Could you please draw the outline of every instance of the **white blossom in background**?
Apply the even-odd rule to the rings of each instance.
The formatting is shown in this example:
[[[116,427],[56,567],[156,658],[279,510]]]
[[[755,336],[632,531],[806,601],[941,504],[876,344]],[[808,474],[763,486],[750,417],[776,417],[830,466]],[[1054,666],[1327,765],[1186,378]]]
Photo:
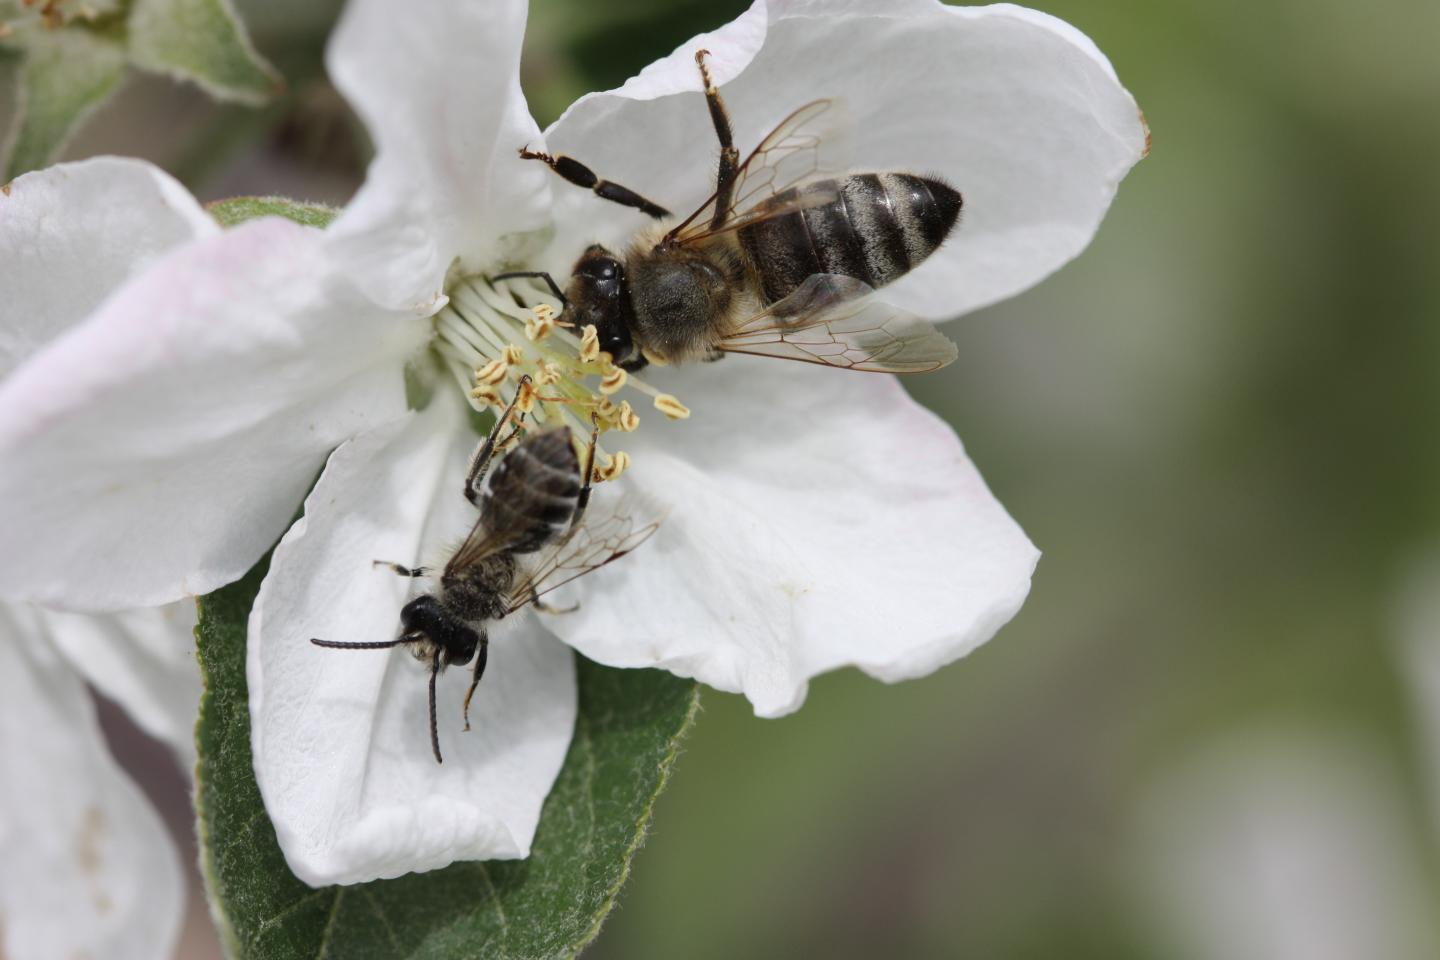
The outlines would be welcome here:
[[[172,954],[183,918],[185,885],[177,850],[157,812],[109,752],[86,681],[126,710],[140,728],[170,746],[188,774],[194,764],[193,728],[201,685],[193,651],[194,603],[184,601],[170,607],[103,616],[52,612],[21,604],[0,604],[0,864],[0,955],[18,958],[106,957],[116,960],[150,960]]]
[[[1352,960],[1359,957],[1414,958],[1434,956],[1437,941],[1423,920],[1427,912],[1426,883],[1396,771],[1382,760],[1382,752],[1342,731],[1258,726],[1173,765],[1145,793],[1135,838],[1135,913],[1158,955],[1183,960]]]
[[[1410,778],[1391,761],[1392,752],[1332,723],[1318,727],[1271,724],[1245,728],[1164,770],[1146,790],[1133,846],[1137,916],[1145,917],[1151,943],[1160,955],[1185,960],[1351,960],[1355,958],[1422,958],[1440,955],[1440,928],[1433,908],[1435,885],[1424,853],[1440,835],[1440,552],[1433,552],[1408,568],[1393,602],[1393,664],[1410,696],[1420,778]],[[1429,819],[1407,796],[1416,779],[1427,796]]]
[[[351,0],[328,50],[330,74],[366,123],[378,150],[364,188],[325,233],[270,219],[190,241],[108,296],[83,325],[49,344],[0,388],[0,464],[24,457],[25,470],[0,468],[0,498],[37,549],[23,565],[0,556],[0,594],[91,607],[160,602],[235,580],[281,533],[328,451],[337,448],[274,557],[250,621],[249,675],[256,775],[291,868],[309,883],[362,881],[467,859],[524,856],[574,723],[572,662],[557,637],[604,664],[664,668],[749,697],[763,716],[797,709],[810,676],[851,663],[887,681],[922,675],[984,643],[1023,603],[1037,551],[988,491],[951,430],[910,400],[894,379],[746,358],[630,377],[613,399],[596,386],[610,371],[563,330],[535,340],[539,286],[515,283],[523,308],[482,279],[504,269],[550,269],[560,280],[585,244],[619,239],[642,221],[516,157],[521,146],[565,152],[679,212],[700,205],[713,187],[715,144],[692,55],[705,46],[744,150],[797,105],[818,97],[843,97],[858,129],[855,168],[936,171],[964,192],[967,212],[955,238],[885,297],[922,315],[941,320],[1026,289],[1084,249],[1146,138],[1137,108],[1095,46],[1061,21],[1016,7],[950,8],[928,0],[759,3],[734,23],[686,44],[617,91],[584,97],[543,135],[528,114],[517,80],[525,11],[520,3],[391,3]],[[554,374],[547,390],[605,409],[609,470],[631,469],[596,492],[593,511],[627,493],[667,515],[659,533],[631,556],[575,584],[581,612],[565,617],[520,616],[498,629],[468,735],[459,731],[460,678],[440,685],[442,767],[428,751],[423,668],[403,653],[318,650],[307,639],[390,640],[408,587],[370,561],[435,562],[474,519],[460,495],[464,460],[475,443],[460,396],[506,397],[519,373]],[[63,522],[92,526],[106,550],[130,543],[147,562],[102,575],[77,543],[42,536]],[[446,362],[427,409],[407,412],[400,372],[427,341]],[[565,405],[538,403],[534,419],[576,423]],[[675,396],[692,412],[687,420],[659,416]]]

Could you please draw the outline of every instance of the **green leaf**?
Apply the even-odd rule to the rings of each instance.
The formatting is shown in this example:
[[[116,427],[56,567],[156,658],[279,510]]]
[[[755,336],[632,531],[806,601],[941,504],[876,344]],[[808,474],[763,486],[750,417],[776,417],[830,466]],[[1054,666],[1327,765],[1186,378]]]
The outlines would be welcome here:
[[[112,94],[124,75],[126,63],[124,46],[117,40],[83,29],[41,30],[27,31],[18,73],[15,114],[8,136],[3,180],[7,182],[25,172],[46,166],[53,160],[86,117]]]
[[[246,620],[268,563],[263,562],[241,581],[199,600],[198,652],[206,686],[198,726],[197,801],[202,860],[214,914],[231,957],[279,960],[430,958],[540,958],[573,956],[596,936],[624,881],[685,733],[698,710],[698,686],[655,670],[615,670],[578,658],[579,718],[566,762],[544,809],[529,860],[460,863],[439,871],[347,887],[309,888],[289,873],[265,813],[252,770],[245,665]]]
[[[284,82],[274,68],[257,53],[228,0],[134,0],[127,23],[131,58],[137,66],[193,81],[214,98],[252,104],[262,103],[284,90]]]
[[[324,228],[339,214],[338,210],[323,204],[299,202],[276,196],[243,196],[211,202],[205,208],[222,227],[232,226],[250,219],[274,215],[285,217],[303,225]]]

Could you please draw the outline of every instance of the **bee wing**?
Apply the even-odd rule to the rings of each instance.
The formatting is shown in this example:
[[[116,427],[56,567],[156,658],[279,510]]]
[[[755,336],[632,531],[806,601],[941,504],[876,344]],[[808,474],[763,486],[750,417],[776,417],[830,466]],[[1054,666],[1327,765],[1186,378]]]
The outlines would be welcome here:
[[[860,280],[841,275],[819,274],[810,276],[795,292],[742,323],[717,345],[726,352],[762,355],[862,371],[900,373],[927,372],[947,365],[959,356],[957,346],[927,321],[873,297],[873,289]]]
[[[820,99],[803,105],[780,122],[746,158],[738,169],[729,206],[723,219],[723,230],[739,229],[741,218],[750,218],[748,222],[830,202],[835,198],[821,195],[799,199],[792,204],[764,206],[769,199],[806,179],[821,173],[841,171],[847,166],[850,154],[852,124],[843,102],[837,99]],[[668,240],[681,243],[693,242],[714,233],[710,228],[717,198],[713,193],[703,205],[667,235]]]
[[[516,539],[511,531],[489,529],[483,515],[473,526],[463,542],[444,567],[444,575],[448,577],[457,571],[473,566],[486,558],[507,548]]]
[[[509,597],[507,614],[521,608],[553,590],[624,556],[649,538],[660,526],[659,518],[640,526],[623,508],[592,523],[585,523],[546,555],[514,586]]]

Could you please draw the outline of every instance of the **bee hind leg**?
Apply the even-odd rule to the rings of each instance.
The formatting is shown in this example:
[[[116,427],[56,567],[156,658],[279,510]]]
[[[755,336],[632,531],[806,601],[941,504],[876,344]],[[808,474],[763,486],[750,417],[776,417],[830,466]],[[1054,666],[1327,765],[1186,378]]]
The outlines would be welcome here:
[[[467,473],[464,495],[471,504],[478,506],[483,490],[483,482],[497,448],[508,442],[522,426],[525,416],[523,410],[516,416],[517,406],[522,393],[531,381],[529,374],[520,377],[515,396],[495,424],[490,433],[477,449],[471,460]],[[503,442],[498,439],[501,433],[513,417],[515,426]]]
[[[714,213],[710,226],[712,230],[720,228],[729,216],[733,190],[739,167],[739,153],[734,145],[732,128],[728,112],[706,66],[705,59],[709,54],[709,50],[701,49],[696,52],[695,61],[700,72],[709,111],[721,150],[718,170]]]

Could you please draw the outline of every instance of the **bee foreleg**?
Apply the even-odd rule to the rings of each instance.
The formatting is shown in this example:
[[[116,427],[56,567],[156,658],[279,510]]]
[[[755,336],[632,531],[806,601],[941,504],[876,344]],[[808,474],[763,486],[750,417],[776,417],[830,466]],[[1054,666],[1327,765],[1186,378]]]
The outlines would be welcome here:
[[[552,293],[560,302],[562,307],[568,307],[568,300],[558,284],[548,272],[542,271],[511,271],[488,278],[492,283],[509,279],[524,278],[543,279]]]
[[[713,82],[705,62],[709,50],[701,49],[696,52],[695,59],[701,75],[710,115],[721,149],[718,171],[714,212],[710,228],[717,229],[728,219],[735,180],[738,174],[739,154],[734,144],[731,123],[722,99]]]
[[[463,704],[464,732],[471,730],[468,715],[470,703],[474,693],[484,673],[488,657],[488,634],[482,630],[479,634],[479,640],[474,667],[472,673],[472,679],[465,696]]]
[[[432,659],[428,690],[429,722],[432,751],[437,763],[444,764],[438,741],[438,728],[436,712],[436,684],[440,667],[440,657],[437,651]]]

